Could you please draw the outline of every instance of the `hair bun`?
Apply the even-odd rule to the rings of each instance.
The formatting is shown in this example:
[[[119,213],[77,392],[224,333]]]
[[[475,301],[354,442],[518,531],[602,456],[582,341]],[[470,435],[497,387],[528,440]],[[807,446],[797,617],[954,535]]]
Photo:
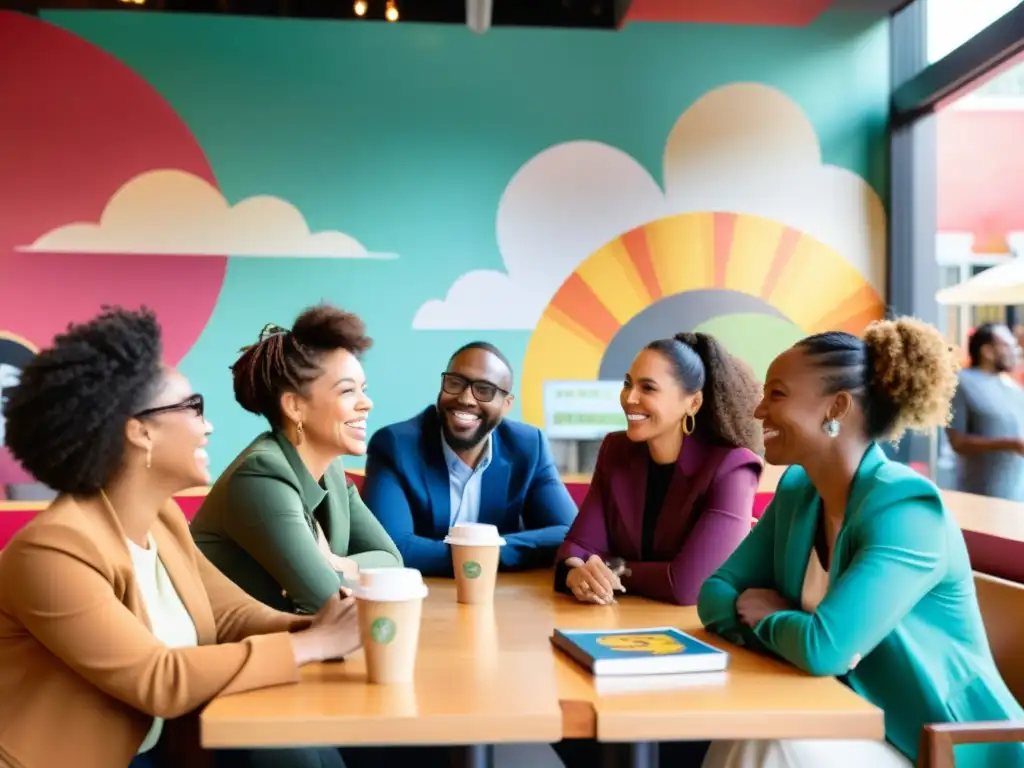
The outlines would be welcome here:
[[[938,330],[931,325],[915,319],[906,317],[876,322],[868,326],[863,337],[871,356],[872,369],[871,389],[891,401],[899,413],[897,420],[900,429],[922,429],[944,425],[948,422],[950,406],[957,384],[958,364],[952,349]]]
[[[365,336],[365,323],[356,315],[328,303],[322,303],[307,309],[299,315],[292,327],[290,334],[294,341],[303,346],[315,349],[332,349],[339,346],[338,339],[342,337],[349,339],[358,339],[358,343],[353,342],[353,353],[363,353],[372,345],[372,340]]]

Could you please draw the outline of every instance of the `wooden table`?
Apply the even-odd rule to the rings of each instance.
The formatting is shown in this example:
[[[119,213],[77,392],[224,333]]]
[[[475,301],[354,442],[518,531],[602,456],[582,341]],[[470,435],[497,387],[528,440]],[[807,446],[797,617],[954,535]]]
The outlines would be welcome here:
[[[1000,538],[1024,544],[1024,503],[948,490],[944,490],[940,493],[945,503],[963,530]]]
[[[456,604],[452,580],[430,583],[431,592],[424,607],[415,681],[408,685],[367,685],[362,651],[342,663],[306,666],[299,685],[277,687],[216,699],[201,715],[203,747],[214,748],[288,746],[297,745],[405,745],[528,742],[551,743],[562,737],[562,719],[555,682],[555,657],[546,647],[546,636],[527,644],[508,643],[521,635],[509,630],[510,612],[496,607],[473,607]]]
[[[968,548],[973,569],[1018,583],[1024,583],[1024,503],[947,490],[941,492],[944,502],[962,529]]]
[[[364,682],[365,669],[361,651],[342,664],[313,665],[304,669],[301,683],[216,699],[202,713],[202,742],[207,749],[312,745],[364,745],[550,743],[565,738],[595,738],[610,742],[645,742],[731,738],[883,738],[883,713],[832,678],[812,678],[785,664],[734,647],[702,632],[694,608],[680,608],[625,596],[614,606],[585,605],[552,592],[549,572],[501,576],[493,607],[459,606],[451,580],[431,580],[424,615],[416,677],[412,685],[372,686]],[[676,690],[617,694],[599,691],[591,675],[549,646],[552,628],[615,628],[674,625],[733,653],[725,680],[698,684],[686,681]]]

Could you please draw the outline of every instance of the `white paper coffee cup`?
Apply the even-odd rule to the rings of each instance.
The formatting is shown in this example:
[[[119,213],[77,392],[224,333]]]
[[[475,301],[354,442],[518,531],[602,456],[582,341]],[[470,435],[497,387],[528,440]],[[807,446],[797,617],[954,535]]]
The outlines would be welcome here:
[[[487,604],[493,601],[500,556],[500,547],[506,543],[494,525],[477,523],[460,523],[451,527],[448,535],[444,540],[451,548],[454,575],[456,580],[456,595],[458,603],[471,604]]]
[[[419,570],[410,568],[373,568],[359,571],[359,584],[353,588],[353,595],[358,599],[385,602],[392,602],[426,598],[429,591]]]
[[[373,684],[409,683],[414,677],[423,601],[429,592],[418,570],[403,568],[380,568],[360,571],[359,583],[352,591],[358,602],[360,633],[364,650],[368,681]]]
[[[457,523],[450,528],[444,542],[451,545],[468,546],[503,546],[506,542],[499,534],[497,526],[483,523]]]

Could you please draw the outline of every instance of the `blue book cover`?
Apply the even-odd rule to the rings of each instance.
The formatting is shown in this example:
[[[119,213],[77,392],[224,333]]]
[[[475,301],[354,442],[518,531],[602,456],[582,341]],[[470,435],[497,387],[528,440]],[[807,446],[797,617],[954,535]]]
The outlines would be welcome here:
[[[556,630],[552,638],[553,643],[596,674],[631,674],[712,671],[725,670],[729,654],[672,627],[651,628],[616,630]]]

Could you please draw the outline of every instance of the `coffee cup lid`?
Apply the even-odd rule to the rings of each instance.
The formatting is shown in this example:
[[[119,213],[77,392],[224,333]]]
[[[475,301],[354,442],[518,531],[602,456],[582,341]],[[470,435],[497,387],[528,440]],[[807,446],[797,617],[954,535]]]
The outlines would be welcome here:
[[[448,534],[444,540],[445,543],[466,546],[501,546],[506,543],[499,533],[496,525],[477,523],[458,523],[451,527]]]
[[[375,568],[360,570],[359,583],[352,591],[357,599],[387,602],[397,602],[425,598],[429,592],[418,569],[407,568]]]

